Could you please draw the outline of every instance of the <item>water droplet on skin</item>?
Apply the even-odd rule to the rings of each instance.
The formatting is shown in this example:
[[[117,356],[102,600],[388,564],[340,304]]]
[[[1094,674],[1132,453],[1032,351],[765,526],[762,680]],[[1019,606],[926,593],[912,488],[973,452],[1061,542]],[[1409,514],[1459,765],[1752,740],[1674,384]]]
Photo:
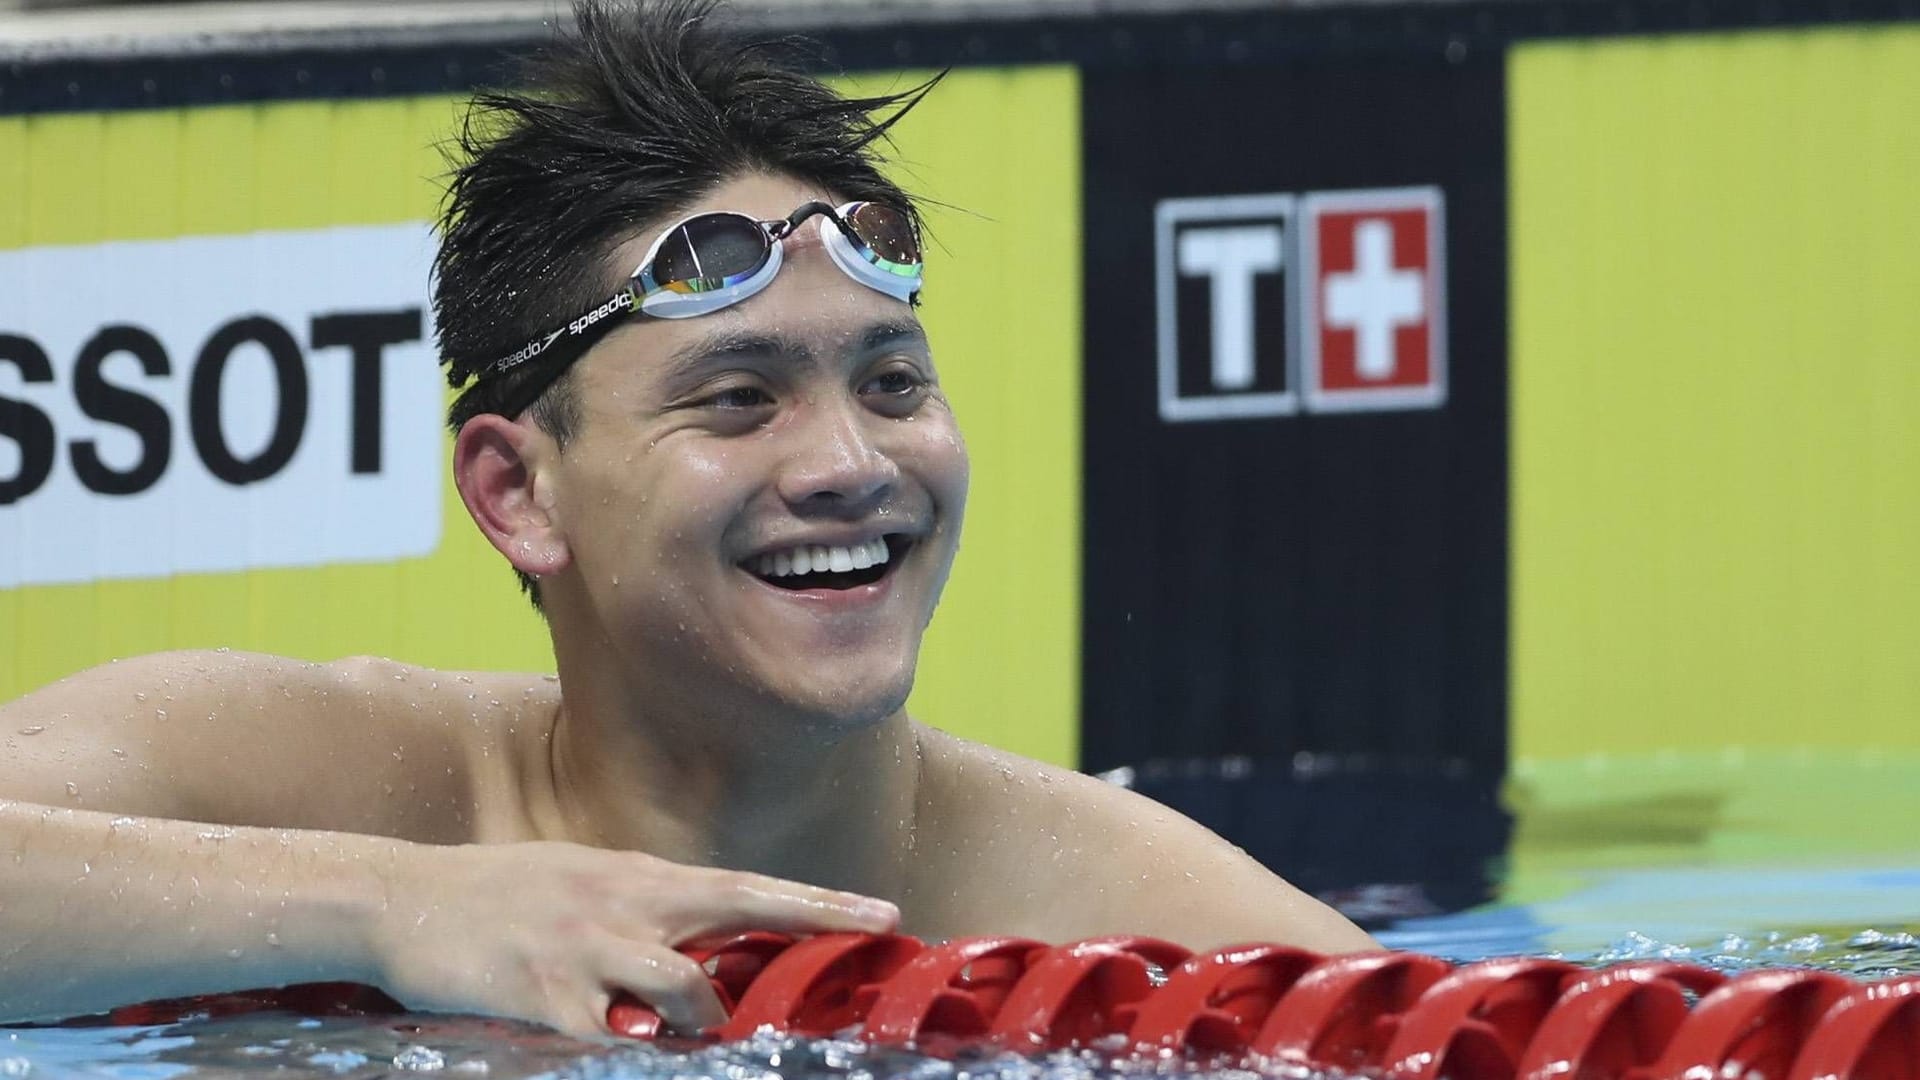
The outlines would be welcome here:
[[[77,797],[79,794],[79,788],[77,783],[69,781],[65,785],[65,790],[70,797]]]
[[[20,729],[19,734],[25,736],[31,736],[39,734],[46,730],[45,725],[35,725]]]
[[[136,701],[144,702],[147,698],[147,694],[143,691],[137,691],[135,694]]]

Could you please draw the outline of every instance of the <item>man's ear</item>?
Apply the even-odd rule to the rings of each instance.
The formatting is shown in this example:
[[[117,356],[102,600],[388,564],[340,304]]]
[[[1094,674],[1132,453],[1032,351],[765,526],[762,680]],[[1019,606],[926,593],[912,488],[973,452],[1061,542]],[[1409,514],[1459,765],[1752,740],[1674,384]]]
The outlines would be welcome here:
[[[570,565],[571,553],[553,505],[551,467],[559,452],[552,439],[530,422],[520,423],[496,414],[481,414],[467,420],[456,437],[453,459],[455,481],[468,512],[491,543],[516,569],[537,577],[557,573]]]

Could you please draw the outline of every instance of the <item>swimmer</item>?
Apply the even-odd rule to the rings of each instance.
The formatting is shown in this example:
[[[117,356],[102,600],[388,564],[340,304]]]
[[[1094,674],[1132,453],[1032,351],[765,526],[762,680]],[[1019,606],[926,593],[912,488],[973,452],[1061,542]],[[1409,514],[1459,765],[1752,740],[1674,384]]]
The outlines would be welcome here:
[[[1027,935],[1052,942],[1120,931],[1162,936],[1196,948],[1263,939],[1332,952],[1373,947],[1366,934],[1195,823],[1127,790],[951,737],[905,715],[918,652],[960,539],[969,460],[916,312],[923,260],[913,200],[879,171],[875,141],[916,95],[852,102],[723,35],[708,0],[584,5],[525,90],[481,96],[448,197],[434,287],[441,354],[455,385],[453,479],[476,525],[516,573],[549,624],[558,677],[430,670],[371,658],[321,664],[226,652],[143,656],[84,672],[0,708],[0,1020],[88,1014],[131,1001],[328,979],[373,983],[410,1007],[524,1017],[573,1034],[605,1033],[609,998],[628,990],[685,1032],[724,1020],[703,971],[674,947],[743,929]]]

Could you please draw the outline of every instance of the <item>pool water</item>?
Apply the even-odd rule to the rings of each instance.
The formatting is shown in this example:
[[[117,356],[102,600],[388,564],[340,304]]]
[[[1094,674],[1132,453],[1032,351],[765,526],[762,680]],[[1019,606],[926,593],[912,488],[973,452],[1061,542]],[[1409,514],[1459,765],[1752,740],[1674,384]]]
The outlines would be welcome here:
[[[15,1029],[0,1035],[0,1077],[64,1078],[101,1077],[158,1080],[175,1077],[388,1077],[411,1073],[440,1073],[452,1077],[659,1080],[1093,1080],[1141,1076],[1252,1080],[1260,1075],[1308,1080],[1326,1075],[1295,1067],[1217,1069],[1178,1059],[1140,1061],[1091,1051],[1032,1057],[984,1052],[950,1059],[869,1047],[852,1040],[765,1035],[721,1046],[575,1040],[527,1024],[477,1017],[429,1016],[312,1019],[278,1014],[257,1014],[139,1027]],[[1883,926],[1846,931],[1795,924],[1681,939],[1634,931],[1584,950],[1535,949],[1543,937],[1565,933],[1540,921],[1556,909],[1496,908],[1409,921],[1379,933],[1384,943],[1462,961],[1498,955],[1547,953],[1596,966],[1632,960],[1676,959],[1730,973],[1758,968],[1806,967],[1867,979],[1920,973],[1920,937],[1900,920],[1920,911],[1920,874],[1851,871],[1793,875],[1794,891],[1779,902],[1814,894],[1856,911],[1880,903],[1908,905]],[[1667,878],[1605,882],[1595,896],[1630,899],[1673,883]]]
[[[1062,1052],[1040,1057],[984,1053],[947,1060],[903,1051],[874,1049],[850,1040],[797,1038],[766,1034],[718,1047],[588,1042],[561,1037],[531,1025],[468,1017],[305,1019],[278,1015],[254,1015],[140,1028],[18,1030],[0,1038],[0,1076],[45,1078],[112,1077],[146,1080],[251,1076],[369,1078],[435,1072],[451,1077],[659,1080],[1103,1080],[1133,1077],[1319,1080],[1327,1075],[1298,1067],[1207,1069],[1204,1064],[1175,1059],[1141,1061],[1091,1052]],[[1698,945],[1663,942],[1635,934],[1594,952],[1594,961],[1675,956],[1725,971],[1788,965],[1825,969],[1863,977],[1920,973],[1920,943],[1908,932],[1863,931],[1841,940],[1817,934],[1736,936]]]
[[[1810,803],[1790,794],[1814,787],[1803,761],[1790,774],[1760,775],[1746,762],[1734,787],[1702,767],[1668,770],[1688,794],[1675,799],[1658,769],[1626,767],[1609,778],[1587,766],[1522,800],[1471,784],[1314,769],[1282,776],[1240,764],[1225,770],[1174,770],[1176,781],[1195,780],[1192,793],[1164,783],[1152,793],[1199,818],[1347,911],[1388,946],[1462,962],[1499,956],[1552,956],[1595,966],[1644,959],[1679,960],[1729,973],[1776,967],[1812,968],[1864,979],[1920,974],[1920,799],[1920,769],[1846,770],[1844,810],[1819,823]],[[633,1080],[1094,1080],[1144,1076],[1250,1080],[1265,1075],[1307,1080],[1323,1075],[1287,1065],[1258,1072],[1175,1059],[1135,1060],[1092,1051],[1033,1057],[982,1052],[950,1059],[867,1047],[855,1041],[764,1035],[724,1046],[574,1040],[531,1025],[474,1017],[426,1016],[318,1019],[256,1014],[145,1027],[0,1029],[0,1078],[389,1077],[415,1073],[487,1078],[570,1077]],[[1358,820],[1366,837],[1339,834]],[[1508,822],[1503,808],[1517,803],[1523,811]],[[1340,852],[1360,861],[1336,866]]]

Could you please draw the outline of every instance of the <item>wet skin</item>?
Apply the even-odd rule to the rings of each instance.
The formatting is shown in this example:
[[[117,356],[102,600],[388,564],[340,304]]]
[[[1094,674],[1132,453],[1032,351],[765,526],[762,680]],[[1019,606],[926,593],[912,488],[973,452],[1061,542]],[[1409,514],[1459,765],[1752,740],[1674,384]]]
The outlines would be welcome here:
[[[582,410],[578,436],[562,453],[537,431],[526,446],[533,509],[492,537],[511,561],[540,577],[563,644],[562,679],[579,666],[615,674],[623,712],[665,699],[696,713],[703,728],[722,717],[755,742],[803,724],[845,728],[876,724],[898,711],[910,687],[919,643],[955,554],[967,487],[968,461],[955,419],[938,383],[930,348],[912,307],[853,282],[831,264],[812,229],[804,227],[785,242],[785,268],[764,292],[727,310],[687,320],[634,320],[597,347],[573,371]],[[745,568],[757,555],[799,544],[848,544],[885,536],[897,553],[879,584],[850,590],[776,588]],[[688,211],[729,208],[772,219],[824,193],[777,178],[749,177],[725,185]],[[653,235],[644,231],[615,254],[613,265],[635,263]]]
[[[377,982],[413,1005],[529,1016],[577,1033],[599,1030],[610,993],[629,988],[689,1028],[717,1019],[704,975],[672,949],[695,937],[744,928],[904,930],[929,937],[1010,932],[1054,941],[1115,931],[1156,934],[1196,947],[1269,939],[1329,950],[1369,948],[1367,936],[1197,825],[1126,790],[942,734],[903,712],[922,636],[956,553],[968,459],[913,309],[846,278],[811,239],[790,244],[781,276],[751,301],[696,319],[623,325],[575,365],[581,424],[564,450],[528,418],[476,417],[456,440],[455,481],[482,534],[516,567],[540,576],[559,676],[438,672],[372,659],[316,664],[245,654],[165,654],[94,669],[0,707],[0,731],[27,731],[0,761],[0,844],[17,855],[0,884],[0,1018],[88,1011],[131,999],[334,977]],[[886,537],[886,572],[852,589],[783,589],[756,571],[762,555],[797,544],[846,545]],[[675,214],[722,208],[774,219],[825,193],[783,177],[743,176]],[[607,263],[609,294],[665,222],[636,230]]]
[[[470,512],[507,560],[540,579],[565,697],[554,725],[551,782],[535,781],[526,797],[541,830],[708,864],[776,865],[863,890],[900,887],[899,852],[914,813],[911,773],[899,767],[914,751],[914,732],[903,712],[923,634],[955,556],[968,476],[966,452],[912,307],[854,282],[832,264],[811,228],[786,240],[784,268],[770,286],[744,303],[690,320],[636,319],[606,338],[573,368],[581,414],[576,437],[562,449],[529,418],[478,417],[460,434],[454,465]],[[879,581],[851,589],[784,589],[750,570],[764,554],[801,545],[847,545],[884,537],[891,555]],[[771,220],[831,194],[782,178],[752,175],[729,182],[680,213],[728,209]],[[609,289],[643,257],[658,229],[641,229],[612,255]],[[867,837],[845,821],[890,821],[882,843],[850,848]],[[810,850],[806,861],[778,855]]]

